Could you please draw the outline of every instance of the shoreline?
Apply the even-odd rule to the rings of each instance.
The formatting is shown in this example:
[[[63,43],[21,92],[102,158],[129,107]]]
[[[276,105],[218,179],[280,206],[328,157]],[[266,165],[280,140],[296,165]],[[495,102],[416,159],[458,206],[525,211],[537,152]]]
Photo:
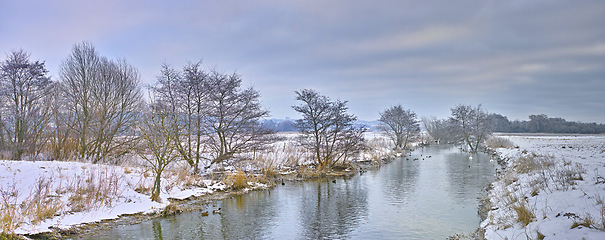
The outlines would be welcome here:
[[[316,179],[331,179],[336,178],[351,177],[359,174],[360,170],[364,171],[378,168],[417,149],[418,147],[400,152],[392,151],[376,163],[376,160],[360,160],[352,162],[349,168],[337,171],[333,170],[328,172],[317,173],[305,168],[303,170],[299,167],[295,170],[290,172],[278,173],[263,185],[239,190],[228,189],[198,196],[193,195],[183,198],[166,198],[170,203],[162,208],[151,212],[141,212],[130,214],[121,214],[117,218],[107,219],[86,223],[72,225],[65,229],[52,227],[51,226],[50,231],[33,234],[20,234],[8,235],[23,239],[51,239],[74,238],[83,237],[92,235],[96,232],[105,230],[122,225],[131,225],[140,223],[167,216],[179,214],[185,212],[199,211],[203,210],[215,202],[236,196],[246,194],[252,191],[262,191],[270,189],[277,186],[282,181],[308,181]],[[170,208],[169,212],[165,211]]]
[[[487,194],[482,200],[484,207],[480,206],[479,211],[487,211],[487,217],[481,222],[479,227],[472,236],[477,236],[487,239],[515,238],[528,239],[541,239],[550,237],[572,239],[597,239],[605,237],[605,207],[602,202],[603,198],[599,193],[603,187],[603,183],[597,180],[603,178],[600,172],[605,172],[605,134],[498,134],[499,137],[505,137],[514,142],[516,147],[492,149],[503,163],[503,172],[498,172]]]

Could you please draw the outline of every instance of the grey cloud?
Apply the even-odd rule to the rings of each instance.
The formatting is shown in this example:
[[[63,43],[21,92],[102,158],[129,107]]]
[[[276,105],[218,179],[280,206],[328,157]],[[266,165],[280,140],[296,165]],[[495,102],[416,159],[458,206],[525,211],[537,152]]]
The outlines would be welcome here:
[[[123,1],[96,2],[62,1],[25,6],[21,3],[1,3],[0,10],[1,51],[22,47],[48,62],[52,74],[57,75],[56,66],[67,55],[72,44],[85,40],[92,41],[102,54],[114,57],[124,57],[140,69],[145,81],[153,82],[163,61],[179,67],[187,61],[203,59],[207,65],[227,72],[238,71],[248,83],[261,91],[264,101],[276,117],[296,117],[290,106],[295,104],[293,91],[302,88],[316,88],[325,94],[350,101],[350,108],[363,119],[377,118],[379,110],[399,103],[423,115],[448,116],[450,107],[458,103],[474,104],[483,103],[491,112],[501,112],[513,119],[524,119],[530,114],[544,113],[576,120],[605,122],[605,25],[605,2],[601,1],[460,1],[183,1],[179,3]],[[36,12],[16,22],[10,20],[27,10]],[[36,37],[36,32],[49,37]]]

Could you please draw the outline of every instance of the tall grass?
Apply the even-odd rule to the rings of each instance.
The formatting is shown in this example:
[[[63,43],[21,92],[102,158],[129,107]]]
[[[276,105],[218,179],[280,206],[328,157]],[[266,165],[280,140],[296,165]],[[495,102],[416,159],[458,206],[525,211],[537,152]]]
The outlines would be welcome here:
[[[486,146],[490,148],[511,148],[515,147],[514,143],[510,140],[508,138],[492,136],[485,141]]]
[[[96,169],[98,170],[85,171],[80,175],[73,177],[74,181],[68,186],[68,190],[71,194],[68,199],[69,199],[68,205],[73,213],[97,208],[106,205],[111,206],[113,199],[121,194],[121,186],[123,179],[121,175],[114,170],[110,170]]]
[[[235,174],[231,174],[227,176],[223,182],[227,184],[231,189],[238,190],[248,187],[248,177],[245,172],[244,172],[240,170]]]

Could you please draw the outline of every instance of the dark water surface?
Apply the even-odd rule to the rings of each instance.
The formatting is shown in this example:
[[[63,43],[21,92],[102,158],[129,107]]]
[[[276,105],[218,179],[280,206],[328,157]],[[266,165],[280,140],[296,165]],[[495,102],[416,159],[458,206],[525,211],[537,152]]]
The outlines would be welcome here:
[[[222,214],[211,214],[203,217],[200,212],[192,212],[170,217],[157,219],[135,225],[121,226],[97,234],[89,239],[444,239],[455,233],[470,233],[478,227],[481,218],[477,215],[478,197],[482,189],[492,181],[497,164],[484,154],[475,154],[471,160],[468,155],[451,146],[437,146],[415,150],[409,157],[396,160],[382,168],[346,179],[338,178],[334,184],[331,179],[320,181],[290,182],[265,191],[257,191],[218,202],[218,207],[222,207]]]

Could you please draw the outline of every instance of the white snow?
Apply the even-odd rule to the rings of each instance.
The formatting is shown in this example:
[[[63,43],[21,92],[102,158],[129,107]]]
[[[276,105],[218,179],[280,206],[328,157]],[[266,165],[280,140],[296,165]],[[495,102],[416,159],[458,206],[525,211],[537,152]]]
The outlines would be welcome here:
[[[129,160],[122,166],[74,162],[50,161],[20,161],[0,160],[0,231],[11,232],[18,234],[33,234],[49,231],[53,228],[67,229],[78,224],[95,222],[106,219],[114,219],[124,214],[159,212],[169,203],[169,198],[184,199],[194,196],[201,196],[228,188],[224,183],[189,175],[191,169],[183,162],[173,164],[162,174],[161,187],[161,203],[150,201],[150,190],[153,185],[154,177],[150,170],[143,166],[144,162],[137,158]],[[251,155],[256,160],[239,162],[236,169],[255,170],[273,168],[283,174],[294,173],[291,167],[311,163],[309,153],[296,145],[294,140],[298,133],[283,133],[284,140],[273,144],[269,150]],[[366,133],[370,148],[359,156],[358,160],[378,160],[392,154],[392,143],[379,133]],[[37,212],[44,212],[41,207],[48,208],[55,207],[50,216],[39,218],[44,220],[37,220],[35,216]],[[227,171],[235,171],[234,166],[214,166],[206,171],[221,169]],[[266,188],[266,185],[249,181],[250,188]],[[13,228],[3,223],[7,219],[11,219]],[[244,193],[251,189],[243,189]]]
[[[574,136],[534,135],[528,136],[510,135],[505,137],[514,142],[519,148],[497,149],[501,157],[508,160],[506,172],[499,174],[499,180],[493,183],[489,195],[492,206],[487,218],[481,225],[486,231],[484,236],[488,239],[538,239],[539,233],[549,239],[605,239],[605,170],[605,135],[582,135]],[[517,211],[513,209],[521,206],[529,210],[536,216],[525,226],[519,221]]]
[[[169,203],[168,198],[183,199],[192,196],[199,196],[219,190],[224,190],[227,186],[220,182],[198,179],[179,179],[178,172],[164,172],[162,182],[161,203],[151,201],[148,192],[136,192],[137,188],[151,188],[154,180],[152,174],[146,174],[144,168],[116,166],[76,162],[44,161],[31,162],[2,160],[0,164],[0,197],[3,210],[13,209],[13,219],[22,223],[13,232],[17,234],[32,234],[49,231],[49,227],[66,229],[74,225],[99,221],[105,219],[114,219],[124,214],[145,213],[159,211]],[[25,209],[21,206],[23,202],[31,202],[40,188],[44,194],[39,194],[48,205],[54,205],[60,208],[54,217],[38,222],[32,219],[32,214],[26,214]],[[82,210],[74,210],[74,204],[70,199],[89,194],[98,194],[102,197],[97,203],[84,204]],[[47,202],[51,199],[57,199],[51,204]],[[102,191],[109,192],[103,195]]]

